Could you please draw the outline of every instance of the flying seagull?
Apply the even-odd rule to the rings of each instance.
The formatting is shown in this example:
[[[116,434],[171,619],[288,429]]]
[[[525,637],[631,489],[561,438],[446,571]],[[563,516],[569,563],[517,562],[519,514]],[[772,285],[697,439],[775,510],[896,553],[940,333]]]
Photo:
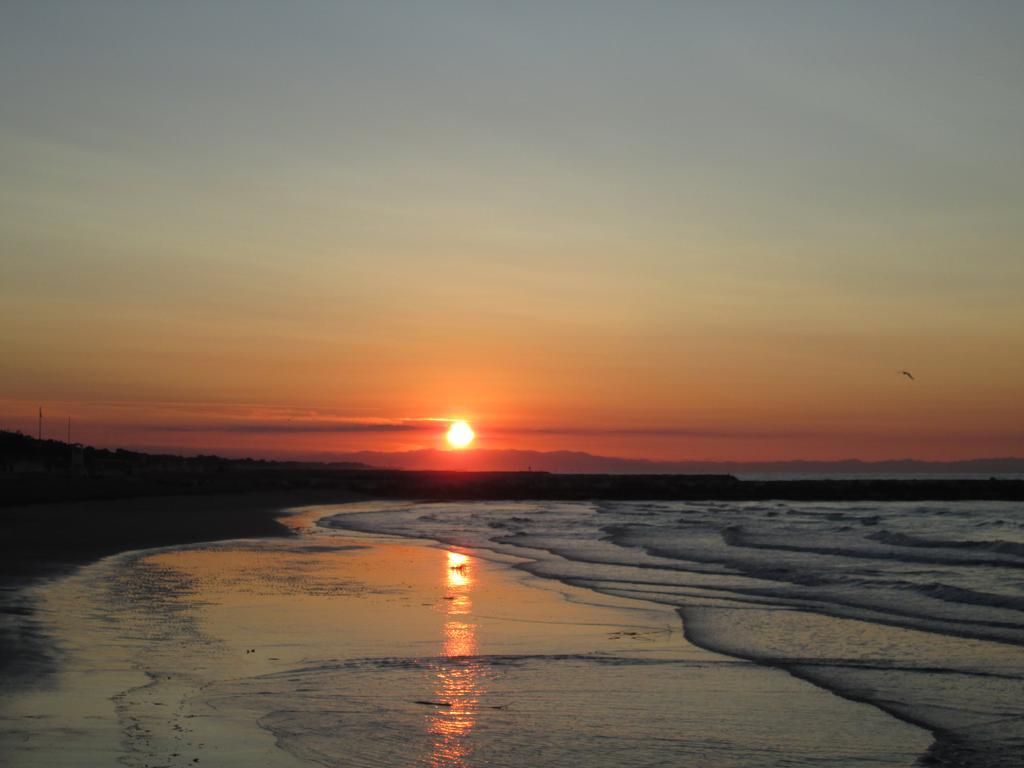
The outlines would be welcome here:
[[[904,370],[900,372],[900,373],[908,378],[909,380],[914,381],[915,379],[913,375],[909,372],[905,370]]]

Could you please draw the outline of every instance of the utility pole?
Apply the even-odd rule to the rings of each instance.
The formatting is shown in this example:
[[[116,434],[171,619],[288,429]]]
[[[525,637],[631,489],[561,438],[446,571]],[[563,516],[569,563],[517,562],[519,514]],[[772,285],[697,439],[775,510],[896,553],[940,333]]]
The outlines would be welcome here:
[[[38,422],[38,438],[41,442],[42,438],[42,426],[43,414],[41,406],[39,407]]]
[[[70,448],[71,442],[71,420],[70,415],[67,420],[67,443]]]

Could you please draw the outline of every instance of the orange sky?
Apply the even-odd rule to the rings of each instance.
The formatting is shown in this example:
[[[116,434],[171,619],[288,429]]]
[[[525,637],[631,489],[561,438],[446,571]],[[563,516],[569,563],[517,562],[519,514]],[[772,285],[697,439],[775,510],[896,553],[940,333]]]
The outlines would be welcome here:
[[[0,26],[0,100],[0,426],[35,432],[35,409],[44,406],[50,435],[71,415],[76,439],[97,444],[267,456],[436,447],[444,430],[428,419],[468,418],[479,431],[478,445],[677,459],[954,458],[1024,454],[1024,223],[1024,102],[1019,97],[1024,12],[998,3],[934,8],[739,4],[469,8],[455,3],[304,7],[300,13],[269,7],[134,7],[98,2],[64,7],[19,3]]]

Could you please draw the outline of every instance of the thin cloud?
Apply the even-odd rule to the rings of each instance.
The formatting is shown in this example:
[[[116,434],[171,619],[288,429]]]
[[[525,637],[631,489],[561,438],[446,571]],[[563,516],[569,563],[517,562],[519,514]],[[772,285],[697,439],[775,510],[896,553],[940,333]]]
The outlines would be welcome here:
[[[196,433],[211,432],[242,434],[320,434],[407,433],[436,431],[440,425],[449,423],[453,419],[441,418],[422,418],[397,421],[329,421],[321,420],[221,421],[197,423],[159,424],[139,425],[138,429],[166,432]],[[509,427],[480,425],[482,434],[507,436],[516,435],[600,437],[608,436],[719,439],[779,439],[820,436],[816,432],[736,430],[683,427],[575,427],[567,426]]]
[[[774,439],[821,436],[818,432],[785,430],[771,431],[737,430],[684,427],[579,427],[554,426],[550,427],[515,428],[496,430],[502,434],[570,436],[585,436],[662,437],[716,439]]]
[[[301,434],[305,433],[328,434],[372,433],[404,433],[437,429],[437,421],[373,422],[332,422],[276,421],[272,422],[215,422],[192,424],[156,424],[140,425],[137,429],[162,432],[259,434]]]

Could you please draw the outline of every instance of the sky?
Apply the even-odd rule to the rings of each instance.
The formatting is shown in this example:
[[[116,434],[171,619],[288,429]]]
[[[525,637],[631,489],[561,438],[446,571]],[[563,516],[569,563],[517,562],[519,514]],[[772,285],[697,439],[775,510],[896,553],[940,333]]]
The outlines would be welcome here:
[[[1024,4],[1008,2],[568,2],[164,3],[9,1],[0,3],[0,427],[35,433],[40,405],[49,436],[63,436],[70,416],[75,440],[110,446],[276,456],[440,447],[447,419],[467,418],[484,448],[563,449],[655,459],[950,459],[1024,454]]]

